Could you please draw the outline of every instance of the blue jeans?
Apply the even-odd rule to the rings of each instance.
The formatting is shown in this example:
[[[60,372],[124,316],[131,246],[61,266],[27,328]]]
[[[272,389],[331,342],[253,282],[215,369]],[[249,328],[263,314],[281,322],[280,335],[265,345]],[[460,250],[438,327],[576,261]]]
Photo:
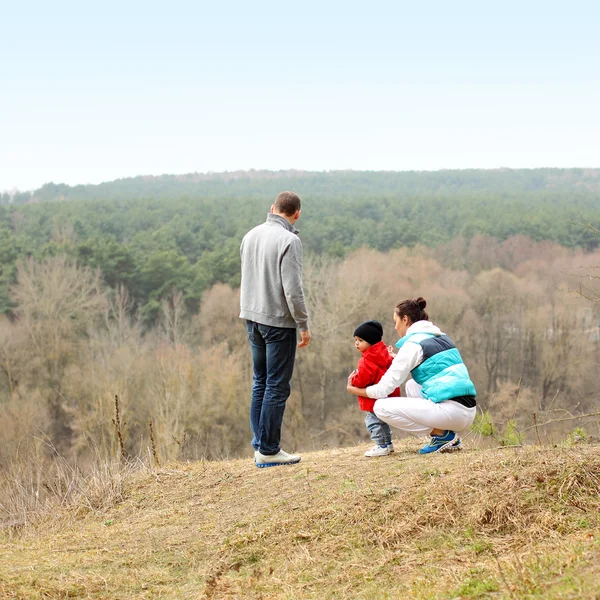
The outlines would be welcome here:
[[[373,412],[367,412],[365,416],[365,424],[372,440],[375,444],[383,446],[392,442],[392,434],[390,426],[386,423],[378,418]]]
[[[291,391],[290,383],[293,371],[297,343],[296,329],[274,327],[246,320],[246,328],[251,348],[254,372],[250,411],[250,422],[253,435],[252,446],[262,454],[267,455],[278,454],[280,447],[281,429],[286,403]]]

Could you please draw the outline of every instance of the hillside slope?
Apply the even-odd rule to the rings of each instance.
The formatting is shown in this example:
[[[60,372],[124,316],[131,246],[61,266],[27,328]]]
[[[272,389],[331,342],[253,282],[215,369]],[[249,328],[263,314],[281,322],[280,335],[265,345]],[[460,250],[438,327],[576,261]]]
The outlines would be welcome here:
[[[34,202],[123,198],[154,198],[164,196],[194,195],[228,197],[270,197],[284,189],[302,190],[306,196],[323,197],[371,196],[435,194],[461,195],[480,192],[501,192],[511,194],[544,191],[563,191],[587,193],[597,193],[600,189],[600,169],[565,168],[538,168],[534,169],[478,169],[423,171],[303,171],[299,170],[277,171],[250,170],[246,171],[131,177],[94,185],[70,185],[49,183],[27,195],[21,193],[21,200]]]
[[[425,457],[416,456],[417,441],[400,441],[394,455],[375,460],[362,458],[363,446],[304,454],[300,465],[257,470],[249,459],[216,462],[174,463],[153,472],[140,473],[126,483],[119,501],[108,509],[94,510],[81,506],[66,510],[38,527],[0,538],[0,598],[71,598],[173,598],[317,599],[391,598],[600,598],[600,446],[566,448],[536,447],[475,450]]]

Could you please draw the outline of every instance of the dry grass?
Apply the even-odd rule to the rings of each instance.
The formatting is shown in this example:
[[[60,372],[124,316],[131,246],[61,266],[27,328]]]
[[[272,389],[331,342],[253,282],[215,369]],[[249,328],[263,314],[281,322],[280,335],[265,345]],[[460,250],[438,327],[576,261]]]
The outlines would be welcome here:
[[[6,534],[0,546],[0,597],[15,599],[70,598],[156,598],[333,599],[600,598],[600,448],[596,446],[569,448],[536,447],[465,451],[448,455],[416,456],[416,441],[403,441],[393,456],[372,460],[362,458],[365,446],[305,454],[300,465],[257,470],[249,459],[217,462],[172,463],[152,473],[131,474],[109,504],[90,510],[85,504],[63,509],[39,525],[26,527],[10,539]]]
[[[137,471],[146,469],[142,460],[132,459],[127,461],[102,459],[96,452],[93,461],[88,462],[84,471],[77,465],[73,465],[63,457],[45,440],[36,439],[52,451],[50,458],[40,450],[40,444],[33,444],[18,454],[16,458],[5,466],[0,466],[0,530],[11,535],[23,528],[45,523],[48,518],[53,518],[58,510],[61,515],[69,511],[90,511],[101,514],[121,500],[125,482],[130,480]]]

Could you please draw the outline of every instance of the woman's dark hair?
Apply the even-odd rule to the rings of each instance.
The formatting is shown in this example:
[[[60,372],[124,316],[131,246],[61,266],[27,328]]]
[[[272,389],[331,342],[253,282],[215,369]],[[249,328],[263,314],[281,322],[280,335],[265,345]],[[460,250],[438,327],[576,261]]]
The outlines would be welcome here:
[[[427,304],[426,300],[421,297],[414,299],[408,299],[401,302],[396,306],[395,312],[400,318],[406,315],[412,323],[422,320],[428,320],[429,318],[428,313],[424,310]]]

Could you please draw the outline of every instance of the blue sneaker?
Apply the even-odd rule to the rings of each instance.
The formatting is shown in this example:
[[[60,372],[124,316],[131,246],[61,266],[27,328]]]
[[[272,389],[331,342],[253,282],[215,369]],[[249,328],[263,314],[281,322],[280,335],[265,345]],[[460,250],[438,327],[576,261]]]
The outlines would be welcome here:
[[[444,452],[449,451],[460,450],[462,449],[462,445],[461,441],[459,437],[456,437],[454,441],[450,447],[445,449]]]
[[[449,449],[456,443],[457,437],[455,432],[447,429],[442,435],[436,436],[431,436],[431,441],[418,451],[419,454],[427,454],[437,452],[441,452]],[[454,449],[460,449],[460,439],[458,443]]]

